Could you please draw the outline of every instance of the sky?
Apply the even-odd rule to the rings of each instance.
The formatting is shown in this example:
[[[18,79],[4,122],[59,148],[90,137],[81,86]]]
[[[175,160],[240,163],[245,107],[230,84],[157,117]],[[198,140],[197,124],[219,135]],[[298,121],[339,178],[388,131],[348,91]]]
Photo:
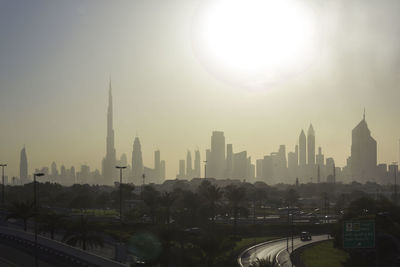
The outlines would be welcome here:
[[[398,161],[400,130],[399,116],[400,112],[400,2],[393,0],[376,1],[370,0],[305,0],[301,2],[312,10],[318,43],[311,63],[304,66],[301,70],[274,83],[255,88],[248,88],[215,72],[195,49],[194,27],[199,9],[210,4],[205,0],[134,0],[104,1],[76,0],[62,1],[40,0],[32,1],[0,0],[0,162],[8,164],[7,175],[19,176],[19,152],[26,145],[29,173],[53,162],[67,167],[88,164],[93,169],[101,169],[101,161],[105,154],[108,82],[111,75],[113,90],[115,143],[118,158],[125,152],[130,162],[134,137],[140,137],[145,165],[153,167],[153,150],[161,149],[161,158],[166,160],[167,178],[174,178],[178,171],[178,161],[185,158],[187,150],[200,149],[202,158],[209,147],[211,133],[215,130],[225,131],[226,143],[232,143],[234,152],[247,150],[253,161],[277,150],[281,144],[286,144],[288,151],[293,151],[301,129],[306,130],[311,122],[316,132],[316,144],[321,146],[326,157],[334,157],[338,166],[343,166],[350,153],[351,131],[362,118],[364,107],[369,127],[378,143],[378,161],[388,163]]]

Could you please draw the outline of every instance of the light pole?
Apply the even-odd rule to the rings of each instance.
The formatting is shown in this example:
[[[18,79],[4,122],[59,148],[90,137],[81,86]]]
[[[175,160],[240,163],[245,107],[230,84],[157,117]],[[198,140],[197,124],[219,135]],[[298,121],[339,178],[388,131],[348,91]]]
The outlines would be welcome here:
[[[4,207],[5,197],[5,190],[4,177],[5,179],[4,174],[4,168],[8,165],[6,164],[0,164],[0,165],[2,168],[2,204]]]
[[[36,177],[40,177],[45,175],[46,174],[40,172],[38,173],[34,173],[34,181],[33,185],[34,191],[34,216],[35,214],[34,228],[35,252],[35,267],[39,266],[38,265],[38,261],[37,244],[37,205],[36,186]]]
[[[120,170],[120,223],[122,227],[122,170],[128,167],[124,166],[116,166],[116,168]]]
[[[142,174],[142,181],[143,179],[142,188],[142,192],[143,194],[145,183],[145,174]]]

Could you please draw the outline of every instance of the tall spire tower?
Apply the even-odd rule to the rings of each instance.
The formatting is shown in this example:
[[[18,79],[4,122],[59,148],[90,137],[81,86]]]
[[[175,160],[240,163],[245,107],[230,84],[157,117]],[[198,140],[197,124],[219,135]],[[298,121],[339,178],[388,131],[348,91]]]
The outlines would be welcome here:
[[[313,127],[312,124],[310,124],[307,135],[307,147],[308,161],[308,165],[315,165],[315,132]]]
[[[105,184],[111,184],[116,177],[115,175],[116,173],[115,169],[116,159],[116,153],[114,145],[114,140],[113,117],[112,93],[111,78],[110,77],[109,86],[109,97],[108,102],[107,123],[107,127],[106,150],[106,155],[103,160],[102,169],[102,173],[104,180]]]
[[[299,137],[299,165],[301,166],[305,166],[306,164],[306,137],[303,129]]]

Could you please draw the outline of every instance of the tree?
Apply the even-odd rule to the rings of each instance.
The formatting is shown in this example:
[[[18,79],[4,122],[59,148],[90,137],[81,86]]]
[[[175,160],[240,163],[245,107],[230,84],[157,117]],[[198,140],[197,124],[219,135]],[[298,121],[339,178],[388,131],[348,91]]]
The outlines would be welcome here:
[[[234,226],[236,230],[239,207],[240,203],[245,199],[246,193],[245,189],[243,187],[239,187],[235,185],[228,185],[225,189],[225,197],[227,198],[231,205],[233,210],[234,222]]]
[[[152,217],[152,222],[155,223],[156,217],[156,212],[157,208],[159,205],[160,196],[160,192],[154,189],[152,186],[148,185],[147,186],[146,185],[141,193],[141,197],[144,202],[148,208],[150,213],[151,219]]]
[[[200,185],[198,189],[199,193],[207,202],[208,203],[211,215],[212,222],[214,223],[215,218],[216,214],[216,208],[218,203],[221,199],[223,195],[223,193],[220,188],[216,186],[211,184],[209,181],[205,180]]]
[[[26,233],[27,229],[27,223],[29,219],[35,216],[33,203],[26,201],[28,202],[13,202],[10,208],[9,209],[9,213],[6,217],[6,219],[10,219],[10,218],[23,220],[24,230]]]
[[[90,247],[96,247],[98,246],[103,247],[103,239],[98,230],[98,225],[93,222],[88,220],[86,216],[81,215],[79,219],[70,223],[69,228],[63,237],[63,241],[70,245],[75,246],[81,246],[83,250],[85,250]]]
[[[57,230],[63,227],[64,223],[65,215],[60,214],[50,211],[49,212],[41,213],[38,218],[40,220],[38,220],[40,224],[40,230],[42,231],[49,232],[50,234],[51,239],[54,239],[54,235]]]
[[[286,192],[284,198],[287,205],[292,206],[293,206],[298,202],[299,196],[298,192],[294,189],[292,188],[287,191]]]
[[[164,206],[166,210],[166,223],[169,224],[170,222],[171,211],[171,207],[175,201],[176,197],[171,194],[173,193],[168,192],[164,192],[164,193],[161,197],[161,202],[162,206]]]

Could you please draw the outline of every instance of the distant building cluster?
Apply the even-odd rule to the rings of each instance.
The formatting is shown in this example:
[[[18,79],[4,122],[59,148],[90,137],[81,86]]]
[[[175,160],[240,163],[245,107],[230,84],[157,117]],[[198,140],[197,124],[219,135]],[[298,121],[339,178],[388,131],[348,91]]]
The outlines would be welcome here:
[[[185,159],[179,160],[179,171],[175,178],[179,179],[208,178],[222,179],[245,180],[250,182],[261,181],[271,184],[284,183],[294,183],[323,182],[334,183],[338,181],[343,182],[374,182],[386,184],[394,182],[393,176],[399,171],[396,162],[390,165],[377,163],[377,141],[371,136],[364,114],[363,118],[352,132],[351,154],[343,168],[337,167],[334,159],[330,157],[326,158],[321,147],[316,148],[316,135],[312,124],[308,127],[307,136],[302,129],[298,141],[293,151],[286,153],[286,145],[280,145],[277,152],[273,152],[253,162],[247,151],[234,152],[232,144],[226,144],[223,131],[212,131],[211,142],[211,147],[205,151],[205,158],[202,163],[199,149],[194,150],[194,160],[192,156],[192,152],[188,150]],[[103,159],[101,172],[97,170],[91,171],[89,166],[83,164],[78,171],[73,166],[68,169],[63,165],[58,169],[55,162],[51,163],[51,168],[45,167],[34,171],[45,173],[45,181],[60,183],[64,185],[81,184],[113,184],[119,180],[119,173],[115,166],[125,166],[124,175],[124,182],[137,184],[148,183],[160,184],[166,180],[166,161],[162,160],[160,150],[154,151],[154,167],[146,167],[143,162],[141,142],[137,136],[133,142],[132,159],[129,165],[126,154],[122,154],[117,161],[114,140],[112,88],[110,80],[107,119],[106,153]],[[32,181],[32,176],[28,174],[28,160],[25,147],[21,150],[20,159],[20,178],[14,177],[10,180],[6,176],[4,181],[8,184],[24,184]]]

